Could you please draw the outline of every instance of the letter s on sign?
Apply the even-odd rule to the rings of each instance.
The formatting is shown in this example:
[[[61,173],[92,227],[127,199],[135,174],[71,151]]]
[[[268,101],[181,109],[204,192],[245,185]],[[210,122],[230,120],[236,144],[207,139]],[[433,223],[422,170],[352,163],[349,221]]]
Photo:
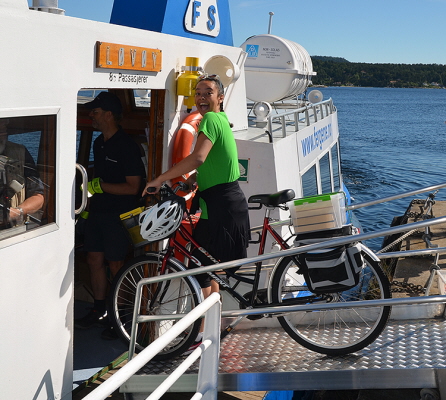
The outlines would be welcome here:
[[[215,27],[216,22],[215,19],[216,10],[214,6],[212,4],[208,9],[208,16],[209,18],[207,24],[209,31],[212,31]]]

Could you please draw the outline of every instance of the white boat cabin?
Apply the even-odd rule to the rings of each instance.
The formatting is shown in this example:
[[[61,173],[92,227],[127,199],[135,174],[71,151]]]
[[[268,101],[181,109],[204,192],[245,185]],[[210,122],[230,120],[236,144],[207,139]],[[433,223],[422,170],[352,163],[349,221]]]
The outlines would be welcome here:
[[[75,164],[79,164],[91,175],[91,145],[96,134],[83,104],[102,90],[112,91],[120,97],[124,107],[123,127],[144,149],[148,177],[156,176],[171,165],[173,139],[183,119],[188,115],[187,99],[177,93],[177,79],[187,70],[186,59],[193,57],[206,72],[227,75],[225,110],[234,126],[242,172],[241,185],[247,196],[292,188],[300,196],[340,190],[342,186],[336,110],[330,100],[323,104],[313,104],[306,99],[282,101],[266,99],[273,106],[264,105],[257,99],[246,107],[248,73],[259,73],[260,66],[245,70],[244,65],[257,56],[243,47],[233,46],[229,20],[229,6],[227,1],[208,0],[199,2],[184,0],[149,2],[140,1],[137,14],[126,8],[126,0],[115,1],[111,24],[68,17],[57,6],[57,1],[35,1],[31,9],[26,0],[3,0],[0,5],[0,47],[2,51],[0,114],[0,125],[8,136],[8,141],[25,146],[34,162],[33,175],[19,169],[20,160],[0,154],[1,201],[0,257],[2,276],[0,287],[2,329],[0,374],[2,381],[1,397],[7,399],[71,399],[73,378],[73,312],[75,285],[81,276],[82,257],[77,250],[75,235],[75,217],[81,210],[80,173]],[[31,191],[32,184],[38,185],[44,204],[27,218],[26,224],[9,224],[7,215],[12,197],[20,190]],[[306,79],[312,76],[312,70],[306,70]],[[257,224],[257,216],[253,214],[252,223]]]

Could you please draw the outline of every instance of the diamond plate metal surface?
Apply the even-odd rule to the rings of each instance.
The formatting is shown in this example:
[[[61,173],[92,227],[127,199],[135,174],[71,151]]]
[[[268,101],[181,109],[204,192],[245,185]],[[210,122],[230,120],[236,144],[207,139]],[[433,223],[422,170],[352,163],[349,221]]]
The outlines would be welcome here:
[[[445,320],[429,319],[423,320],[391,321],[377,340],[366,348],[356,353],[344,356],[330,357],[310,351],[295,342],[280,328],[257,328],[246,330],[235,330],[222,341],[219,374],[259,373],[308,372],[322,371],[400,369],[446,368],[446,324]],[[138,376],[150,376],[162,374],[170,374],[185,357],[162,362],[151,362],[139,371]],[[198,371],[198,361],[186,374],[196,375]]]

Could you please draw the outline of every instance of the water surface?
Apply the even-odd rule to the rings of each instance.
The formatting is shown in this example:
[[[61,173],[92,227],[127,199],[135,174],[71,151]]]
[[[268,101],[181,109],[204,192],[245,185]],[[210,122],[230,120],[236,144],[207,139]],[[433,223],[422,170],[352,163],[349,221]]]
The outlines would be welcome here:
[[[320,89],[325,99],[332,98],[337,108],[341,141],[341,151],[344,180],[356,202],[364,202],[413,190],[435,184],[446,182],[446,89],[406,89],[330,87]],[[388,227],[395,215],[403,215],[412,198],[425,198],[427,193],[357,210],[356,214],[366,232]],[[382,238],[368,241],[368,245],[376,250],[381,246]],[[442,189],[437,195],[436,200],[446,200],[446,189]]]

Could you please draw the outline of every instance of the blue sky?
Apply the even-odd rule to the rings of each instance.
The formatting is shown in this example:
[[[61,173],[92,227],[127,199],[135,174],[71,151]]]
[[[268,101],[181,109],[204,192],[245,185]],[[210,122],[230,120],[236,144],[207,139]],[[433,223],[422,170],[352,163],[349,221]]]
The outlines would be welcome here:
[[[319,0],[315,1],[287,0],[229,0],[232,23],[234,45],[239,46],[250,36],[268,32],[269,12],[274,12],[272,23],[272,34],[283,37],[300,44],[312,55],[343,57],[352,62],[379,63],[429,64],[433,63],[446,65],[446,25],[445,21],[446,9],[446,0]],[[66,15],[105,22],[109,21],[114,0],[59,0],[59,7],[66,10]]]

